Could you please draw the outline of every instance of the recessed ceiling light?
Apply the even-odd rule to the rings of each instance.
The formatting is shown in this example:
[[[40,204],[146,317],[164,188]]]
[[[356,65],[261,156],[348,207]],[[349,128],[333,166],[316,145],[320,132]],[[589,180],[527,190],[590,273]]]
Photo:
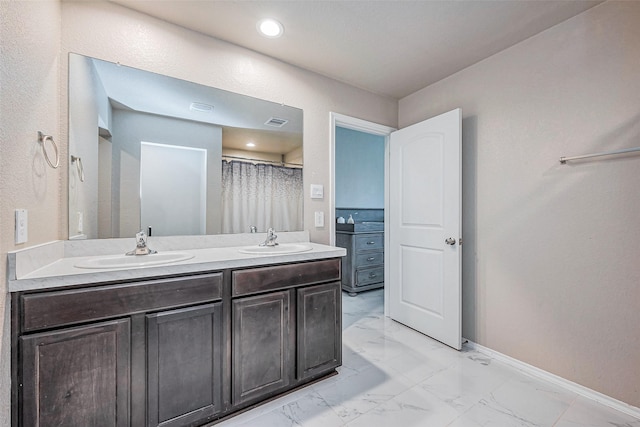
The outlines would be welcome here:
[[[260,34],[266,37],[271,38],[277,38],[281,36],[284,32],[284,28],[282,24],[274,19],[269,18],[258,21],[257,28]]]
[[[250,142],[245,145],[248,147],[255,147],[255,144],[252,142]]]

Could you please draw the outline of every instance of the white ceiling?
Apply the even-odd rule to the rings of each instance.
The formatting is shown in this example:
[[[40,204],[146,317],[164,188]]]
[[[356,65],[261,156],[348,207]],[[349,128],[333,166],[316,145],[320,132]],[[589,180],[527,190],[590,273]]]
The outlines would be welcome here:
[[[303,140],[303,111],[293,107],[254,98],[154,73],[96,59],[91,59],[100,80],[100,84],[114,107],[128,109],[165,116],[218,125],[223,128],[223,149],[232,148],[238,150],[269,153],[286,154],[302,146]],[[208,112],[195,111],[190,108],[192,101],[212,106],[214,111]],[[288,121],[281,127],[275,128],[264,123],[272,117],[280,118]],[[80,55],[73,54],[70,58],[70,79],[75,79],[74,70]],[[250,148],[246,146],[246,142],[253,142],[256,147]]]
[[[288,1],[142,0],[110,0],[130,8],[181,26],[254,50],[283,61],[369,91],[399,99],[549,28],[596,5],[602,1],[567,0],[496,0],[436,1],[432,0],[324,1],[310,0]],[[285,27],[285,34],[279,39],[264,38],[256,32],[256,22],[266,17],[277,18]]]

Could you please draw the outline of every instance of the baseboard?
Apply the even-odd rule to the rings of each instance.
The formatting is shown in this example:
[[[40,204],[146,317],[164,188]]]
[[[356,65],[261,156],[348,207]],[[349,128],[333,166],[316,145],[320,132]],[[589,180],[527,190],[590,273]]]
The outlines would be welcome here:
[[[584,397],[598,402],[611,408],[636,418],[640,419],[640,408],[633,406],[571,381],[501,353],[488,348],[466,339],[463,339],[464,345],[468,348],[477,351],[522,371],[529,375],[549,382],[573,392]]]

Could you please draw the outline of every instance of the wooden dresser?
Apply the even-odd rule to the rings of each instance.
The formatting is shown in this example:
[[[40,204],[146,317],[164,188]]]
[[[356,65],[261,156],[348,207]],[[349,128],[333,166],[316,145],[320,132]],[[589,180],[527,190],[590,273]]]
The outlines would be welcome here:
[[[354,296],[359,292],[384,287],[384,224],[380,222],[364,222],[353,224],[337,224],[336,239],[336,246],[345,248],[347,252],[346,256],[342,258],[342,290],[349,292],[349,296]]]

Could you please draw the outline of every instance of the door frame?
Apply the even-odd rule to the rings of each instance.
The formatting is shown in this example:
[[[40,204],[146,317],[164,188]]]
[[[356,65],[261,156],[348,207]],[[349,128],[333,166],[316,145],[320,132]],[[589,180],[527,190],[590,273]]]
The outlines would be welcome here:
[[[330,187],[329,210],[329,230],[330,234],[329,244],[335,246],[335,233],[336,229],[335,220],[335,152],[336,134],[335,130],[337,126],[370,134],[381,136],[385,137],[384,184],[384,222],[388,225],[389,199],[389,172],[390,134],[397,129],[392,127],[341,114],[340,113],[330,112]],[[384,267],[384,280],[388,284],[389,276],[389,251],[385,249],[384,254],[385,269]],[[384,315],[388,317],[389,286],[384,286]],[[389,247],[389,234],[385,229],[384,238],[384,243],[385,247]]]

